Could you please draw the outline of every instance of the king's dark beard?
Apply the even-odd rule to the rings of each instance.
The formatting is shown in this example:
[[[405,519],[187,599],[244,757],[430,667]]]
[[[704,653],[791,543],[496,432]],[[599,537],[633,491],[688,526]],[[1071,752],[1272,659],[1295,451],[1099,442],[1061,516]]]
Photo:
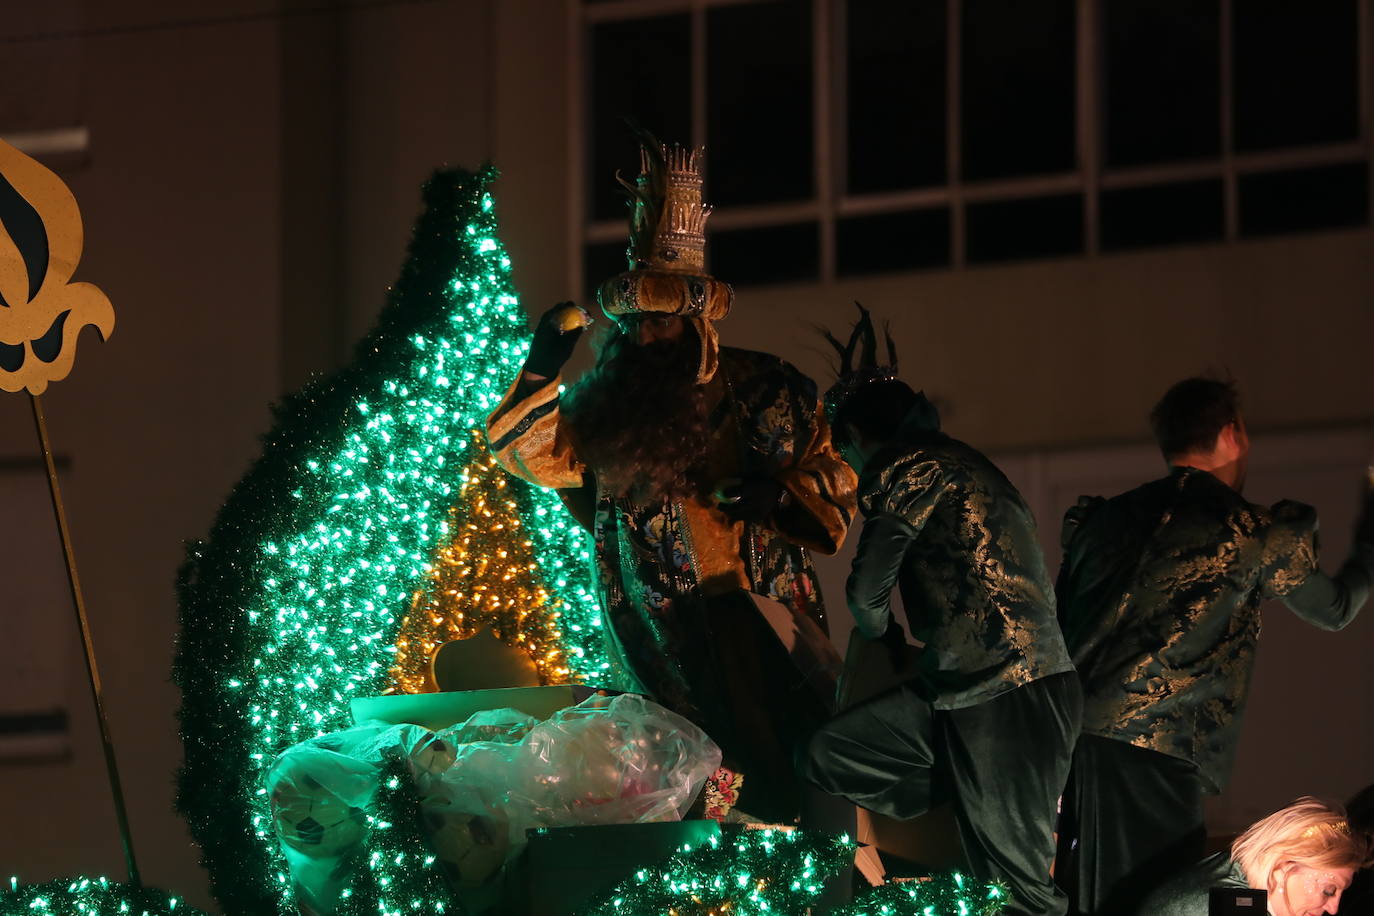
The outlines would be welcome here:
[[[669,498],[688,498],[702,491],[701,471],[709,445],[706,387],[696,383],[700,353],[697,336],[686,329],[677,339],[641,345],[621,334],[614,334],[601,349],[596,366],[573,386],[565,402],[579,456],[595,475],[602,491],[643,502]]]

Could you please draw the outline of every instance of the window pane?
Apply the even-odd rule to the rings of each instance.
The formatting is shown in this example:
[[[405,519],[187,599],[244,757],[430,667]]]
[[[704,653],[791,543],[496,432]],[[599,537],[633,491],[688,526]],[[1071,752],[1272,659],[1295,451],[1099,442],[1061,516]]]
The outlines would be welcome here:
[[[936,185],[946,181],[946,5],[941,2],[890,3],[885,0],[849,0],[847,7],[847,124],[848,192],[860,193]]]
[[[1075,194],[1031,199],[970,204],[967,210],[967,253],[969,262],[986,262],[1082,253],[1083,247],[1083,224],[1082,195]]]
[[[760,284],[816,280],[818,276],[819,252],[819,230],[815,223],[715,232],[710,235],[707,249],[710,271],[717,278],[733,285]]]
[[[947,208],[847,218],[838,221],[836,233],[837,255],[837,271],[841,276],[948,266],[950,259],[950,235],[949,212]]]
[[[707,13],[708,95],[708,201],[721,206],[808,199],[813,195],[813,118],[811,2],[789,1],[743,4],[712,8]]]
[[[1246,0],[1234,3],[1235,135],[1238,150],[1352,140],[1358,136],[1357,99],[1357,16],[1355,0]]]
[[[603,282],[627,270],[626,241],[612,243],[590,243],[584,246],[583,259],[584,276],[583,280],[584,294],[588,297],[587,301],[595,301],[595,294]]]
[[[1297,171],[1241,176],[1239,182],[1240,232],[1246,236],[1361,225],[1369,221],[1369,168],[1363,163],[1357,163]]]
[[[1112,166],[1218,155],[1220,145],[1220,25],[1218,0],[1113,0],[1102,5],[1106,43],[1104,117],[1106,124],[1106,158]]]
[[[963,7],[962,44],[962,158],[964,177],[971,180],[1071,170],[1075,164],[1075,0],[965,0]]]
[[[1103,191],[1101,198],[1101,242],[1103,250],[1110,250],[1222,239],[1224,235],[1223,187],[1220,178],[1162,186],[1109,190]]]
[[[624,217],[627,211],[625,199],[614,179],[617,170],[630,181],[639,173],[638,146],[622,119],[628,116],[666,142],[690,143],[690,17],[683,15],[600,23],[592,27],[590,40],[591,72],[589,107],[591,122],[591,153],[589,157],[588,204],[592,220]]]

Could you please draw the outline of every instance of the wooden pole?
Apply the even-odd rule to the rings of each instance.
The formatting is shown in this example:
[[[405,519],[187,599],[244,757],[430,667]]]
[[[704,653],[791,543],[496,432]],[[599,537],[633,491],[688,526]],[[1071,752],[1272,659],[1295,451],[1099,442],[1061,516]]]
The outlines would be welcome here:
[[[46,468],[51,498],[60,534],[74,607],[83,644],[90,687],[101,737],[102,747],[130,882],[136,885],[141,884],[109,724],[103,704],[101,683],[70,536],[61,497],[59,483],[40,398],[30,393],[34,419]]]

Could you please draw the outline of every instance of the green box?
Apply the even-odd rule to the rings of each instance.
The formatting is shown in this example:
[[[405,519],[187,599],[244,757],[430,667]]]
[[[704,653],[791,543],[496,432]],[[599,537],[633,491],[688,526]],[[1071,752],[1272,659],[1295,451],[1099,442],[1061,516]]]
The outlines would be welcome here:
[[[675,822],[550,828],[529,831],[527,848],[508,886],[514,897],[526,895],[524,912],[532,916],[573,916],[578,909],[632,876],[638,869],[660,864],[686,845],[699,846],[722,834],[715,820],[691,820]]]

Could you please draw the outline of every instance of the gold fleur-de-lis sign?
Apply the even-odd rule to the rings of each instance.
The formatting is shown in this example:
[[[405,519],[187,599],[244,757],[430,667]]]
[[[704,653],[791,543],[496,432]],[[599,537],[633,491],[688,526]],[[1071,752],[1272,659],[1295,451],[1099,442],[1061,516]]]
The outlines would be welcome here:
[[[51,382],[65,378],[73,367],[80,330],[94,324],[104,341],[112,332],[115,320],[113,307],[106,295],[93,284],[70,282],[83,250],[83,229],[79,210],[73,193],[55,173],[11,145],[0,140],[0,390],[15,392],[27,389],[31,395],[41,394]]]

